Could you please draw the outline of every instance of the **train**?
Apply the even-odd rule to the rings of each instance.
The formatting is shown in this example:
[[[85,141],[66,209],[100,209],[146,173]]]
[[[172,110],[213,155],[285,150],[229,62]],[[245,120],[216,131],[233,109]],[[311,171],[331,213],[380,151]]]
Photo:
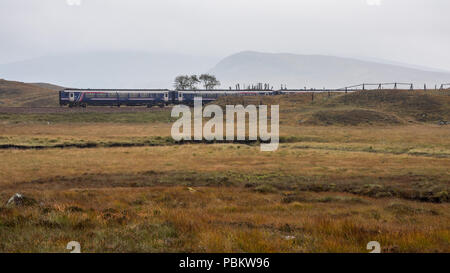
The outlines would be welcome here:
[[[95,106],[148,106],[146,107],[158,106],[162,107],[171,104],[179,104],[194,105],[194,97],[201,97],[203,103],[208,103],[218,99],[219,97],[228,96],[255,96],[259,95],[266,96],[276,95],[279,91],[267,90],[180,90],[156,89],[65,89],[59,92],[59,98],[60,106],[78,107]]]
[[[149,106],[163,106],[171,104],[179,104],[194,105],[194,97],[201,97],[204,104],[214,101],[223,96],[262,96],[285,95],[301,93],[321,93],[326,92],[347,93],[368,90],[365,86],[378,86],[378,90],[383,86],[391,83],[383,83],[381,84],[363,84],[337,89],[288,89],[285,87],[279,90],[265,89],[241,89],[233,90],[229,89],[215,90],[180,90],[158,89],[79,89],[67,88],[59,92],[59,102],[61,106],[67,106],[72,107],[77,106],[81,107],[92,106]],[[413,84],[399,83],[394,83],[394,90],[399,85],[407,85],[412,88]],[[449,84],[442,84],[441,88]],[[362,86],[362,90],[357,88]]]

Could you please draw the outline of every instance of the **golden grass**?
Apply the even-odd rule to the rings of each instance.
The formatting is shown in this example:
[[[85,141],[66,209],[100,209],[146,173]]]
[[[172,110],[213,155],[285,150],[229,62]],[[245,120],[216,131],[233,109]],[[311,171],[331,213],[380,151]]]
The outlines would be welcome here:
[[[306,149],[295,144],[283,144],[279,150],[271,154],[259,152],[259,146],[251,146],[232,144],[197,144],[178,146],[144,147],[132,148],[63,149],[35,150],[24,151],[20,150],[0,150],[1,159],[0,166],[0,184],[11,182],[18,182],[56,176],[75,176],[85,173],[112,173],[148,171],[220,171],[230,171],[248,173],[280,172],[296,175],[312,176],[316,175],[338,177],[364,176],[375,179],[382,176],[411,174],[448,177],[448,167],[450,163],[450,158],[439,158],[366,152],[360,152],[320,149],[311,146]]]
[[[162,142],[159,146],[45,149],[39,150],[0,149],[0,201],[5,202],[13,193],[20,192],[38,201],[29,207],[0,207],[0,252],[64,252],[67,242],[74,240],[81,242],[83,252],[367,252],[366,243],[379,240],[384,252],[450,252],[450,215],[448,194],[450,187],[450,127],[413,122],[409,125],[393,126],[306,126],[298,121],[312,109],[307,96],[296,96],[288,99],[306,107],[297,109],[286,100],[280,131],[283,141],[276,152],[262,153],[257,145],[231,144],[193,144],[175,145]],[[66,123],[50,124],[22,123],[0,123],[0,144],[40,145],[48,147],[55,143],[72,143],[141,142],[144,138],[170,136],[170,123]],[[316,98],[324,108],[329,99],[322,95]],[[278,98],[264,98],[275,102]]]
[[[450,252],[449,229],[449,205],[411,202],[400,200],[380,200],[335,193],[309,193],[307,201],[290,203],[283,202],[283,193],[263,194],[231,187],[221,188],[152,187],[146,188],[85,189],[58,191],[37,191],[27,193],[39,199],[41,204],[35,207],[2,209],[0,213],[0,250],[8,252],[64,252],[66,243],[72,240],[80,241],[83,252],[177,252],[181,251],[196,252],[368,252],[365,248],[368,241],[380,241],[384,252]],[[399,204],[403,210],[395,209]],[[337,201],[325,202],[330,198]]]
[[[277,152],[261,153],[259,147],[239,144],[196,144],[169,146],[122,148],[17,150],[0,150],[0,197],[4,203],[14,192],[20,192],[37,200],[38,205],[22,208],[0,208],[0,252],[64,252],[67,241],[78,240],[85,252],[340,252],[368,252],[365,248],[368,241],[380,241],[384,252],[449,252],[450,225],[449,204],[420,203],[391,197],[373,198],[340,192],[339,184],[375,187],[386,185],[394,189],[448,187],[450,158],[434,156],[448,151],[447,130],[432,126],[405,127],[382,128],[374,131],[363,129],[306,127],[304,136],[310,141],[282,144]],[[290,188],[289,179],[294,183],[303,182],[307,185],[336,184],[336,190],[328,192],[306,192],[300,188]],[[82,128],[79,137],[96,137],[103,130],[111,132],[129,127],[111,126],[100,129],[93,127]],[[425,150],[433,156],[415,155],[385,151],[389,146],[399,150],[405,146]],[[150,133],[153,129],[131,127],[116,134],[126,137]],[[29,133],[21,128],[15,128],[8,133],[28,137]],[[47,133],[54,136],[65,133],[61,127]],[[39,133],[40,127],[32,127],[31,134]],[[379,152],[361,149],[370,146]]]

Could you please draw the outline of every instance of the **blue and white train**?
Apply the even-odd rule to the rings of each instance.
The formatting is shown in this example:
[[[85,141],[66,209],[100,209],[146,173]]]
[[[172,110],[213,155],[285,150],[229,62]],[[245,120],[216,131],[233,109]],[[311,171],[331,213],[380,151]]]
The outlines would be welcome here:
[[[201,97],[204,104],[208,103],[224,96],[255,96],[259,95],[268,96],[277,94],[277,91],[267,90],[191,90],[173,91],[165,89],[65,89],[59,92],[59,97],[60,105],[69,107],[78,106],[84,107],[89,106],[119,106],[123,105],[130,106],[162,106],[172,104],[182,104],[193,105],[195,97]]]
[[[119,106],[123,105],[132,106],[151,106],[158,105],[163,106],[171,103],[170,91],[166,89],[65,89],[59,92],[59,97],[60,105],[63,106],[67,105],[71,107],[74,106],[78,106],[85,107],[89,105],[94,106]]]

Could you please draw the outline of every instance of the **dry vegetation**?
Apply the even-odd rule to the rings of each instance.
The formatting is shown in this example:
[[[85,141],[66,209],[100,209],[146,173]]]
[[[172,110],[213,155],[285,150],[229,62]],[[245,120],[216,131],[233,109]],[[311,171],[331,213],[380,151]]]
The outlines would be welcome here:
[[[28,107],[56,106],[58,105],[58,91],[64,88],[53,85],[40,83],[33,84],[11,81],[7,81],[0,78],[0,107],[9,107],[13,106],[15,107],[19,106]]]
[[[435,123],[448,118],[448,95],[439,93],[425,96],[434,107],[417,106],[415,98],[407,99],[408,103],[400,103],[386,94],[374,97],[383,101],[371,106],[365,102],[365,93],[335,96],[319,95],[311,103],[311,95],[245,99],[244,104],[260,101],[264,103],[280,103],[282,144],[275,153],[261,153],[258,144],[177,144],[170,140],[171,121],[168,110],[139,113],[113,113],[108,120],[99,113],[45,113],[23,114],[5,113],[0,116],[0,198],[3,204],[17,191],[34,200],[27,206],[0,206],[0,252],[64,252],[66,244],[73,240],[80,241],[83,252],[364,252],[367,242],[375,240],[381,243],[384,252],[450,252],[450,207],[448,194],[450,187],[450,128]],[[405,92],[394,95],[403,99]]]

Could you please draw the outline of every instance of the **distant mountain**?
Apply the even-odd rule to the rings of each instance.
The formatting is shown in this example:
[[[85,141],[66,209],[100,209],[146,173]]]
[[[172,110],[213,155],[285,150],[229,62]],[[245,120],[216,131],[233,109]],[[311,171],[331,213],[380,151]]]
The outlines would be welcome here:
[[[122,51],[102,52],[88,52],[68,54],[59,56],[47,56],[20,62],[5,64],[0,64],[0,78],[28,82],[49,82],[64,86],[84,88],[171,88],[175,77],[180,74],[188,74],[201,73],[208,70],[217,62],[216,58],[192,56],[168,53],[155,53]]]
[[[90,52],[75,53],[58,56],[49,56],[18,62],[6,64],[0,64],[0,78],[11,80],[27,82],[36,82],[39,87],[55,90],[59,87],[45,86],[39,82],[50,82],[59,86],[78,88],[172,88],[174,78],[181,74],[197,74],[208,72],[215,74],[222,84],[221,88],[235,87],[236,82],[242,84],[270,83],[275,89],[279,89],[281,84],[286,84],[288,88],[337,88],[360,83],[399,82],[411,82],[422,89],[425,82],[432,89],[434,85],[450,81],[450,73],[415,68],[410,66],[391,63],[330,56],[313,55],[276,54],[247,51],[232,55],[218,62],[217,58],[192,56],[168,53],[154,53],[127,51]]]
[[[431,89],[434,85],[450,81],[450,73],[437,72],[421,70],[403,66],[338,57],[317,55],[276,54],[245,51],[227,57],[218,63],[210,72],[216,75],[222,83],[222,87],[234,87],[236,83],[246,84],[259,83],[270,83],[277,90],[281,84],[286,84],[288,88],[324,88],[338,88],[362,83],[399,82],[412,83],[421,88],[426,83]]]
[[[59,106],[58,97],[58,91],[64,88],[54,85],[41,83],[39,84],[32,84],[20,82],[3,80],[4,79],[0,79],[0,107],[12,107],[10,106],[32,107]]]

